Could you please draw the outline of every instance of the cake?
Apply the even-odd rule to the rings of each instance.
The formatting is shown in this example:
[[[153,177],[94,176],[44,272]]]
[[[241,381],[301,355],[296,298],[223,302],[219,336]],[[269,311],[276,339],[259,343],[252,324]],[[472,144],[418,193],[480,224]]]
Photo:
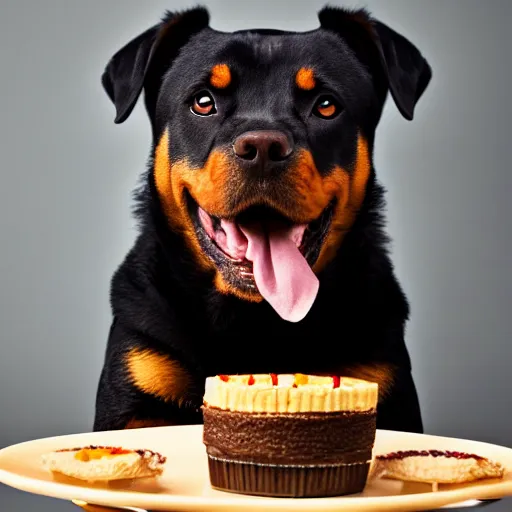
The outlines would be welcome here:
[[[155,477],[162,473],[166,458],[160,454],[149,450],[135,450],[106,446],[86,446],[86,447],[58,450],[42,455],[42,464],[45,469],[51,472],[86,481],[107,481]]]
[[[216,489],[246,494],[280,497],[315,497],[338,496],[361,492],[366,485],[376,433],[376,410],[378,398],[378,384],[347,377],[326,377],[298,374],[261,374],[257,375],[219,375],[207,378],[202,411],[204,420],[203,441],[206,448],[211,486]]]

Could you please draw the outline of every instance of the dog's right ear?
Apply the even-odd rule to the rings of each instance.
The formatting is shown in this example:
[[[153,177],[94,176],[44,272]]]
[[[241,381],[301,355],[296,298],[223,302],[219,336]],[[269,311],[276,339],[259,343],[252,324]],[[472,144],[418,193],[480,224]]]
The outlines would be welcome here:
[[[432,69],[417,47],[410,41],[383,23],[371,17],[366,9],[350,9],[338,7],[324,7],[319,13],[320,22],[322,27],[336,33],[349,45],[356,55],[375,77],[384,75],[386,84],[401,114],[408,120],[413,120],[415,107],[432,79]]]
[[[165,71],[165,67],[170,64],[182,46],[188,41],[190,37],[209,25],[209,13],[204,7],[199,7],[176,13],[167,12],[161,22],[147,30],[135,38],[118,51],[109,61],[102,76],[102,85],[115,106],[116,110],[115,123],[122,123],[128,118],[136,104],[143,88],[150,82],[160,81],[162,75]]]

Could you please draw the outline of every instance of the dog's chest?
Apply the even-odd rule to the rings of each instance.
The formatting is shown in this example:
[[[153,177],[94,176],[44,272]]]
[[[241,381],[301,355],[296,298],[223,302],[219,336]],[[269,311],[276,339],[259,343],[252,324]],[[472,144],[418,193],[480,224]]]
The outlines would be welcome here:
[[[293,373],[297,372],[308,373],[329,372],[342,363],[348,363],[354,359],[357,346],[351,329],[341,329],[333,325],[313,325],[309,326],[264,324],[259,323],[216,333],[209,338],[203,362],[208,374],[230,373]]]

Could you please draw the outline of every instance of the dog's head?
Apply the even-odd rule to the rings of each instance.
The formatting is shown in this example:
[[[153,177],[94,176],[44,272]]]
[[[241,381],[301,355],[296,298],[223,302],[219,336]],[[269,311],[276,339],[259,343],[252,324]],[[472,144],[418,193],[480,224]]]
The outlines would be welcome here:
[[[224,293],[232,293],[245,300],[260,301],[264,296],[285,319],[301,320],[319,288],[315,275],[333,259],[345,234],[350,229],[365,198],[368,183],[373,174],[372,157],[373,137],[389,90],[402,116],[411,121],[414,109],[431,78],[430,67],[415,46],[387,26],[371,18],[365,10],[353,11],[325,7],[319,14],[320,28],[305,33],[296,33],[267,30],[254,30],[226,33],[211,29],[207,10],[198,8],[178,13],[168,13],[160,23],[135,38],[112,57],[103,76],[103,85],[116,107],[118,124],[129,116],[143,89],[153,132],[152,188],[170,228],[182,235],[200,267],[213,273],[215,286]]]

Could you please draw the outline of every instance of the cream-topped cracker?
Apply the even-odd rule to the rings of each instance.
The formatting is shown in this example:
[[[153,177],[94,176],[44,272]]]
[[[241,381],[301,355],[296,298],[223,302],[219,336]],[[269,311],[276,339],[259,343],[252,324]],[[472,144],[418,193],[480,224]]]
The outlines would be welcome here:
[[[503,478],[505,471],[502,465],[483,456],[464,452],[435,450],[411,450],[407,451],[400,451],[376,456],[372,468],[372,478],[386,478],[405,481],[422,482],[435,484],[444,483],[451,484],[472,482],[477,480],[493,478]]]
[[[370,411],[376,409],[378,398],[378,383],[347,377],[327,377],[299,374],[258,374],[254,375],[219,375],[206,378],[204,405],[232,411],[278,413],[359,411]]]
[[[59,473],[77,479],[88,481],[107,481],[154,477],[162,473],[167,458],[158,453],[148,450],[127,450],[116,447],[92,446],[77,448],[63,449],[43,454],[41,460],[43,467],[53,473]]]

